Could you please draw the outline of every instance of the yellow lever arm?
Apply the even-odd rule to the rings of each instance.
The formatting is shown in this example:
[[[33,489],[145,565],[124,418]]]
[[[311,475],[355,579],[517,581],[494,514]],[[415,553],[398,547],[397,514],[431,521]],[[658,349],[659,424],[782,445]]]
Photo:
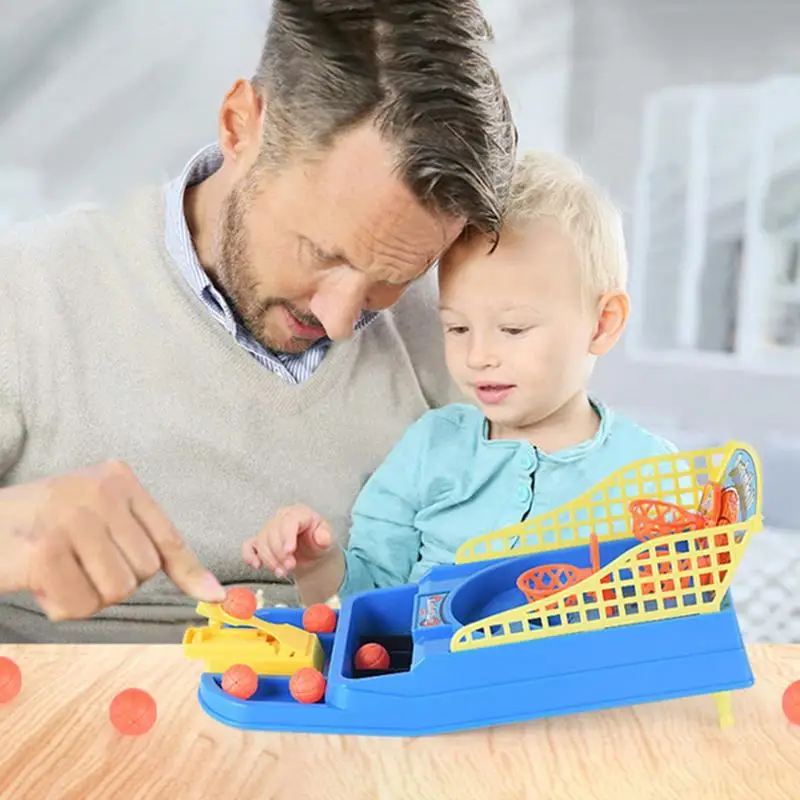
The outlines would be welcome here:
[[[197,613],[214,622],[237,627],[250,627],[260,630],[275,639],[281,647],[299,653],[304,653],[310,651],[309,640],[314,635],[292,625],[268,623],[254,616],[244,620],[232,616],[225,611],[220,604],[211,604],[200,601],[196,608]]]

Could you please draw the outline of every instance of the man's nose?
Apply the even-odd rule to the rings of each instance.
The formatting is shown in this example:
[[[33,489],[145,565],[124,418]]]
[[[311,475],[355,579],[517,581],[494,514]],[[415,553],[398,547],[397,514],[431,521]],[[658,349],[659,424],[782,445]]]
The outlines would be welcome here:
[[[346,339],[352,336],[354,328],[362,313],[365,306],[366,292],[360,281],[341,281],[336,285],[317,292],[310,305],[310,309],[323,325],[329,338],[335,341]]]

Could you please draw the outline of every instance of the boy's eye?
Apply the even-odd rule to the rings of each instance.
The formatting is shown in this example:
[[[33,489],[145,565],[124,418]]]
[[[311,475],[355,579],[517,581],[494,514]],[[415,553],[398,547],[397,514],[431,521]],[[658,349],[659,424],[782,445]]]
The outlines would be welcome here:
[[[503,332],[513,336],[519,335],[526,332],[527,329],[523,328],[514,327],[510,327],[506,326],[501,329]]]
[[[450,333],[458,335],[461,334],[466,333],[468,329],[466,326],[454,326],[450,325],[452,326],[447,326],[447,333]]]

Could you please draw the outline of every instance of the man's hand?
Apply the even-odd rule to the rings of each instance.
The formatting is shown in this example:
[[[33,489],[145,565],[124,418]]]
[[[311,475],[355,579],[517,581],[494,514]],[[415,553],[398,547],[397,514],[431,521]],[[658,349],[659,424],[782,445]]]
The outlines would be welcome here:
[[[147,580],[162,569],[183,592],[199,601],[222,602],[226,593],[213,575],[207,571],[131,470],[124,463],[108,462],[69,474],[0,490],[0,592],[30,591],[51,621],[87,618],[103,608],[124,601]]]
[[[243,560],[255,569],[268,568],[278,577],[283,577],[296,570],[302,571],[305,567],[309,567],[329,554],[334,544],[334,538],[328,522],[311,509],[300,504],[280,509],[273,519],[269,521],[258,535],[244,542],[242,549]]]

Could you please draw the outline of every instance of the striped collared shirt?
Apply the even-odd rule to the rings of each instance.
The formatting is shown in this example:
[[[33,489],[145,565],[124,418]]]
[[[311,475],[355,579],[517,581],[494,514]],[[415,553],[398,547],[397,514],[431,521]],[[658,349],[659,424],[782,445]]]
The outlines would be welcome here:
[[[165,232],[167,249],[191,288],[209,311],[240,345],[264,366],[291,383],[300,383],[308,378],[322,361],[331,343],[327,336],[313,344],[306,352],[295,354],[277,353],[267,349],[256,340],[235,315],[223,295],[217,290],[200,264],[193,244],[184,213],[184,193],[187,188],[204,180],[216,171],[222,165],[222,155],[217,145],[209,145],[198,152],[187,165],[179,177],[167,184],[165,200],[166,209]],[[356,331],[363,328],[378,315],[366,311],[355,326]]]

